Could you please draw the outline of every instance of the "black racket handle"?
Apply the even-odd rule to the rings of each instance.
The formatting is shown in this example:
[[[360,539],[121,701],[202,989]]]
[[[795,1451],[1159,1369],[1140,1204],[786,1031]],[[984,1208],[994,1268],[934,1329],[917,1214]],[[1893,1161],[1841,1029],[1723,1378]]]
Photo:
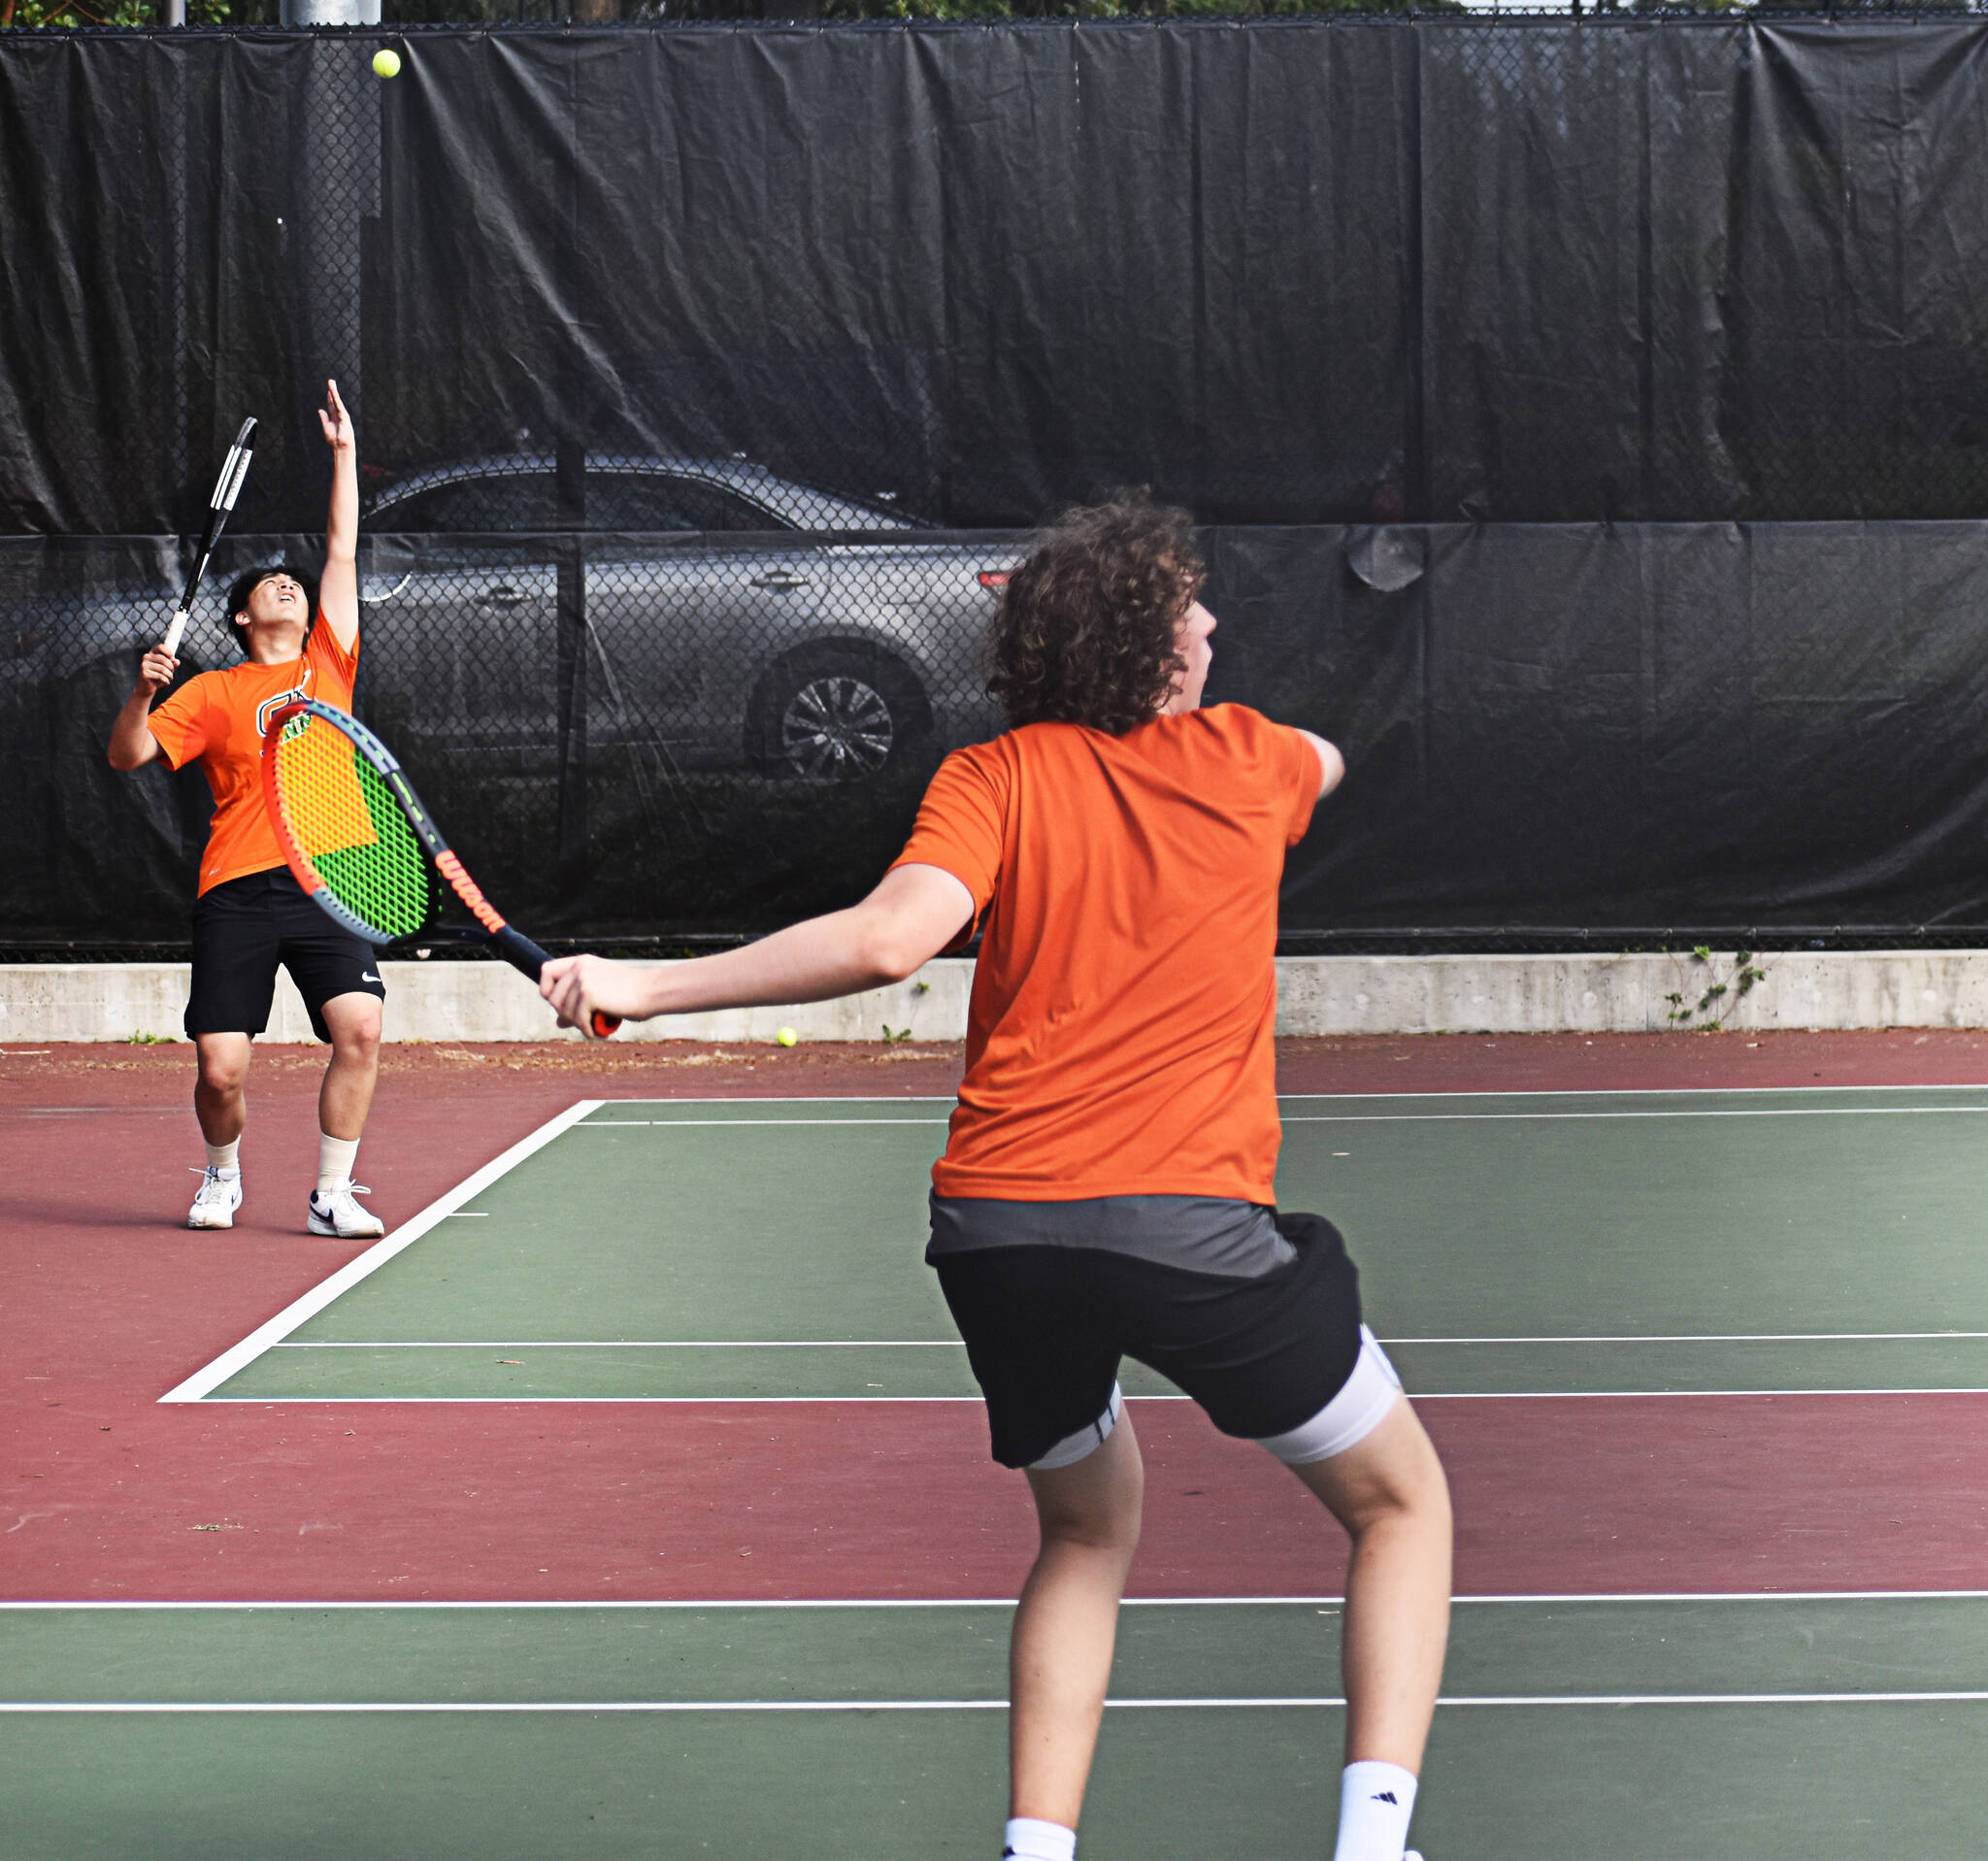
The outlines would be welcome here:
[[[541,980],[545,965],[551,959],[547,952],[526,936],[507,924],[491,934],[492,941],[506,959],[535,981]],[[599,1039],[611,1038],[621,1024],[620,1018],[595,1011],[590,1017],[591,1032]]]

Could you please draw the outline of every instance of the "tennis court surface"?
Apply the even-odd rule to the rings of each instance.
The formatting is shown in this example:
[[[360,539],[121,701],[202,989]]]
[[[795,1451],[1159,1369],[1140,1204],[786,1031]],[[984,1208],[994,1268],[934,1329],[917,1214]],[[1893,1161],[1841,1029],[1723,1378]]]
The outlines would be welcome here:
[[[74,1239],[61,1295],[38,1264],[23,1310],[27,1399],[24,1470],[0,1641],[9,1855],[889,1856],[990,1853],[1003,1812],[1007,1604],[1034,1547],[1021,1482],[990,1467],[971,1377],[920,1251],[925,1174],[945,1134],[942,1066],[820,1080],[769,1066],[745,1089],[697,1096],[699,1074],[507,1086],[487,1078],[381,1095],[429,1201],[364,1252],[260,1231],[181,1237],[100,1180],[51,1233],[9,1224],[35,1263]],[[1829,1065],[1773,1065],[1728,1042],[1625,1044],[1615,1066],[1489,1066],[1431,1081],[1431,1043],[1399,1075],[1399,1051],[1288,1063],[1281,1201],[1329,1213],[1349,1236],[1368,1306],[1449,1465],[1459,1514],[1459,1607],[1414,1838],[1431,1861],[1598,1853],[1650,1859],[1988,1854],[1988,1085],[1924,1083],[1931,1056],[1841,1039]],[[1149,1462],[1148,1519],[1085,1824],[1087,1858],[1322,1856],[1338,1798],[1339,1533],[1267,1456],[1222,1441],[1165,1381],[1132,1368],[1126,1381]],[[12,1128],[75,1154],[181,1143],[161,1071],[154,1104],[6,1105]],[[53,1334],[102,1342],[86,1369]],[[1988,1076],[1971,1045],[1952,1077]]]

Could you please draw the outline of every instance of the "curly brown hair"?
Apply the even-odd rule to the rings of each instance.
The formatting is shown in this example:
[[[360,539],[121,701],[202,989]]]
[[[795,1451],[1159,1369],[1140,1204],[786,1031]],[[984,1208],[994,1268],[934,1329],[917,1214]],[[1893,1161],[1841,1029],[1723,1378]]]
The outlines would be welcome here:
[[[1102,505],[1070,510],[1038,537],[1029,558],[1010,577],[995,619],[992,646],[995,670],[987,684],[1014,726],[1040,721],[1073,721],[1118,736],[1154,718],[1185,666],[1176,648],[1176,628],[1205,579],[1187,513],[1126,494]]]

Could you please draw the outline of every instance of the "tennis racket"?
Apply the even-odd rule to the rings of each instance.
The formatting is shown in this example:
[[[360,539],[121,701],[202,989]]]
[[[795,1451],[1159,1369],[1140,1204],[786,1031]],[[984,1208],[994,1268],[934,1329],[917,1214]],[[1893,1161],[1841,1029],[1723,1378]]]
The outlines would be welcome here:
[[[489,903],[438,830],[396,759],[377,736],[348,714],[316,700],[301,699],[278,708],[267,719],[262,747],[262,783],[267,812],[286,863],[305,893],[343,928],[380,947],[420,937],[463,937],[482,941],[534,981],[540,980],[548,953],[511,925]],[[467,909],[480,928],[443,925],[438,921],[451,897]],[[619,1028],[619,1018],[595,1012],[590,1031],[604,1039]]]
[[[215,546],[237,500],[250,464],[257,420],[252,416],[245,420],[223,465],[214,491],[199,549],[180,604],[173,616],[163,642],[163,650],[169,655],[176,653]]]

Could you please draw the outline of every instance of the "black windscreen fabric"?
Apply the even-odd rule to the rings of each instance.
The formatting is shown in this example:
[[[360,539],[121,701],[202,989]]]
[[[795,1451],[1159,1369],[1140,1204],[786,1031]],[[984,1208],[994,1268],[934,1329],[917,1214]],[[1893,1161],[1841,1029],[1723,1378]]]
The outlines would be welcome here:
[[[315,520],[315,400],[336,373],[362,423],[370,482],[539,447],[733,456],[959,527],[1016,526],[1111,484],[1145,483],[1210,522],[1798,520],[1972,516],[1988,505],[1988,208],[1983,21],[1495,21],[1016,22],[999,27],[628,27],[422,31],[390,84],[371,76],[368,39],[295,32],[8,35],[0,44],[0,198],[10,256],[0,287],[0,531],[136,535],[191,527],[220,450],[247,411],[265,422],[243,522],[277,529]]]
[[[1298,520],[1403,491],[1410,44],[1396,31],[1215,33],[1057,26],[995,33],[760,31],[419,42],[415,79],[389,91],[381,273],[392,337],[369,348],[369,376],[400,384],[368,432],[377,454],[409,461],[511,449],[519,432],[647,452],[733,452],[857,495],[888,490],[932,518],[979,525],[1028,524],[1056,503],[1123,482],[1153,483],[1213,520]]]
[[[1369,588],[1349,570],[1347,545],[1363,533],[1314,529],[1218,533],[1209,599],[1222,616],[1210,695],[1247,701],[1342,743],[1349,775],[1289,864],[1282,919],[1287,930],[1432,929],[1981,925],[1988,920],[1988,881],[1979,858],[1988,812],[1988,527],[1938,522],[1891,525],[1434,526],[1426,531],[1427,573],[1394,593]]]

